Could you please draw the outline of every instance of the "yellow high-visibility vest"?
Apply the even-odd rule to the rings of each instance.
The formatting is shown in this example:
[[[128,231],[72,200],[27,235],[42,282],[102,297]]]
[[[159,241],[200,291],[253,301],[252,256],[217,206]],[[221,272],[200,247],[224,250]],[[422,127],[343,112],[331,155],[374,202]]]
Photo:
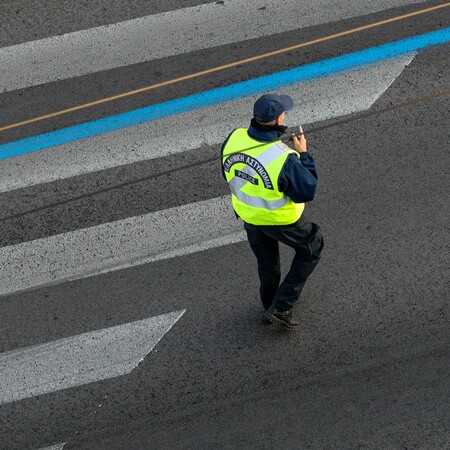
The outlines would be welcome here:
[[[223,149],[222,162],[224,172],[232,194],[232,205],[238,216],[245,222],[256,225],[285,225],[294,223],[299,219],[305,207],[304,203],[295,203],[278,188],[278,177],[290,153],[298,154],[279,140],[274,142],[262,143],[250,137],[246,128],[238,128],[231,134]]]

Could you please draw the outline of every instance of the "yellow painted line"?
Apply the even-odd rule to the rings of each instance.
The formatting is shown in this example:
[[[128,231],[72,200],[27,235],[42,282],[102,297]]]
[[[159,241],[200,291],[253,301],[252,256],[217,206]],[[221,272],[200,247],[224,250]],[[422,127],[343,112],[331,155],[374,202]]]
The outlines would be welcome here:
[[[30,119],[20,122],[0,127],[0,132],[19,127],[29,124],[77,111],[102,104],[127,97],[195,78],[256,61],[320,43],[336,39],[341,37],[409,18],[419,15],[435,11],[450,6],[450,2],[398,16],[351,29],[338,33],[291,46],[259,55],[201,71],[166,81],[98,100],[55,112]]]

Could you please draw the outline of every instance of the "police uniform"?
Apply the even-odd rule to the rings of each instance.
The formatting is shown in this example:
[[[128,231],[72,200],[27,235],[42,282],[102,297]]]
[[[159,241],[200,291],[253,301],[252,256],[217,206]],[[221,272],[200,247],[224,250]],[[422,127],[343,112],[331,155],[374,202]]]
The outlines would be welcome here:
[[[261,97],[254,105],[254,117],[249,128],[238,128],[232,132],[222,146],[222,172],[230,188],[232,204],[237,216],[243,220],[250,245],[258,261],[258,272],[261,284],[260,291],[261,300],[270,317],[288,315],[292,317],[291,310],[298,299],[307,279],[318,263],[323,245],[323,239],[318,226],[308,221],[304,216],[305,202],[311,201],[316,193],[317,177],[314,160],[309,153],[298,153],[279,140],[288,127],[277,125],[267,125],[262,122],[270,122],[293,106],[293,101],[287,96],[279,96],[271,94]],[[288,274],[280,285],[280,273],[279,241],[293,248],[296,253]]]

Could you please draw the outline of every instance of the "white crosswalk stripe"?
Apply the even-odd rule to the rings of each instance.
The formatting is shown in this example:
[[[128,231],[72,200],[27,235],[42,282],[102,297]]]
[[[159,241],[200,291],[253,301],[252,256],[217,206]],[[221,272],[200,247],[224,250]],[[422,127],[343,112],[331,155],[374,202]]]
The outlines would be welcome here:
[[[0,93],[22,88],[157,59],[220,45],[228,44],[343,19],[399,6],[408,3],[419,3],[423,0],[373,0],[369,3],[356,0],[340,2],[338,8],[334,0],[318,0],[313,3],[306,0],[286,0],[282,2],[268,2],[264,0],[228,0],[221,3],[215,2],[123,22],[22,44],[0,49],[0,63],[3,69],[0,73]],[[282,21],[270,20],[274,16],[283,17]]]
[[[241,230],[241,225],[234,219],[228,196],[164,210],[142,216],[132,217],[115,222],[87,228],[7,247],[0,248],[1,283],[0,295],[7,294],[68,279],[74,279],[146,262],[174,256],[198,249],[198,245],[206,242],[212,247],[237,241],[235,234]]]
[[[44,344],[0,354],[0,405],[27,398],[127,374],[136,367],[185,312],[184,310],[86,333]]]
[[[64,447],[66,443],[62,443],[60,444],[56,444],[49,447],[46,447],[38,450],[63,450]]]

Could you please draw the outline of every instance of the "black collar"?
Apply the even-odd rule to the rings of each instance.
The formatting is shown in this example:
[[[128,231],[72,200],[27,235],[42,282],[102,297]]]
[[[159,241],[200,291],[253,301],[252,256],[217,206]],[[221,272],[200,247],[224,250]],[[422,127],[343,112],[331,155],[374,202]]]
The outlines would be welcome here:
[[[262,124],[258,122],[253,118],[250,125],[248,132],[251,137],[257,140],[265,142],[270,142],[274,141],[279,140],[286,131],[288,127],[281,125],[268,125]]]

